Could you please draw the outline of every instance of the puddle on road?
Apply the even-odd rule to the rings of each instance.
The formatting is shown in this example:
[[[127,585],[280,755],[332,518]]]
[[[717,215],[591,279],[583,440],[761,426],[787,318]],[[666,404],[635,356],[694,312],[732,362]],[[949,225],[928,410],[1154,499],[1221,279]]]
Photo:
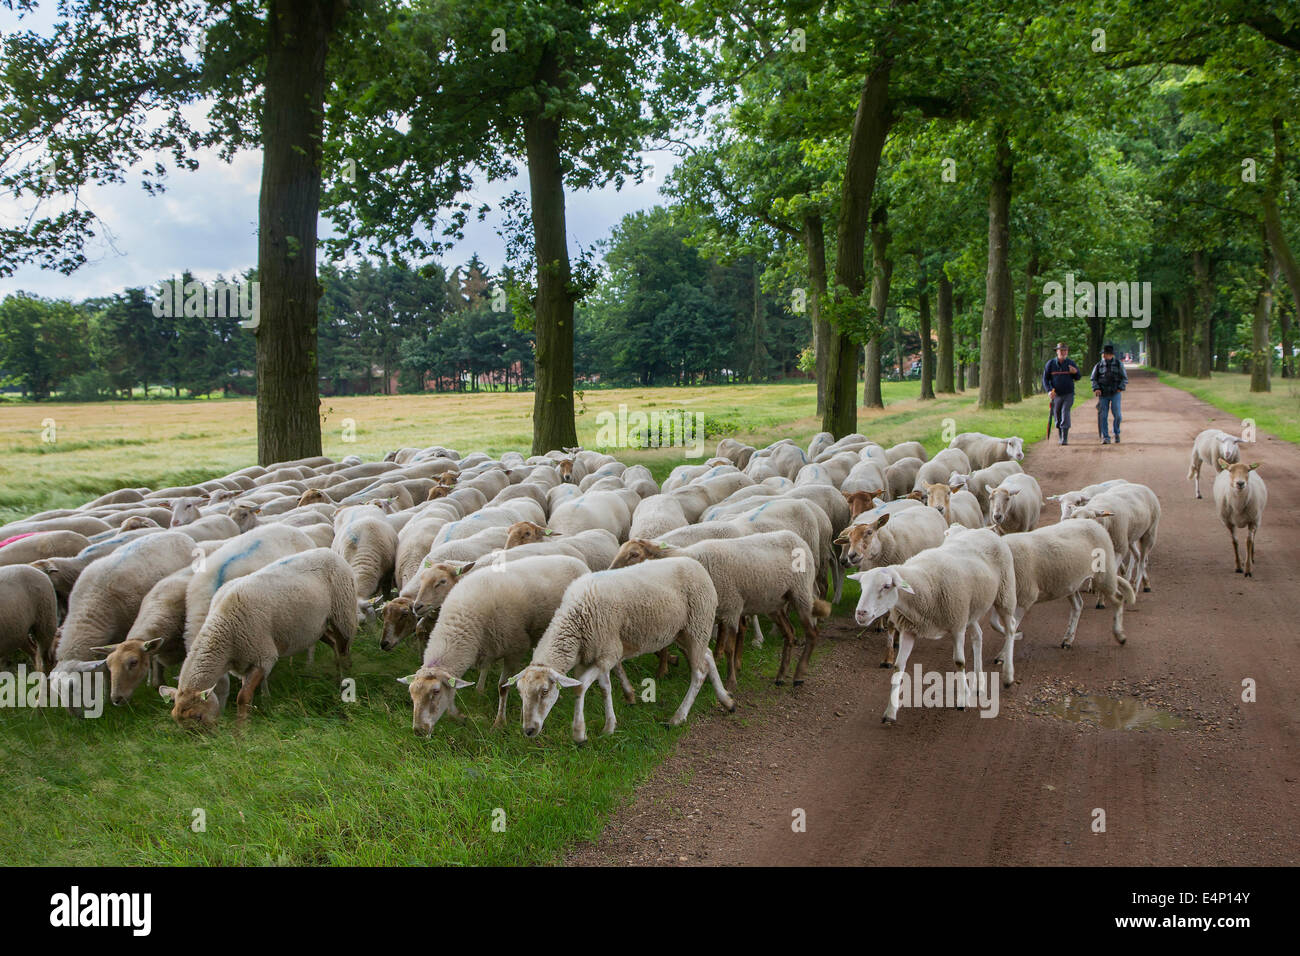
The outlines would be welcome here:
[[[1046,712],[1054,716],[1073,722],[1090,724],[1104,729],[1125,730],[1177,730],[1186,726],[1186,721],[1171,712],[1152,707],[1136,697],[1115,698],[1092,695],[1067,695],[1060,701],[1047,705]]]

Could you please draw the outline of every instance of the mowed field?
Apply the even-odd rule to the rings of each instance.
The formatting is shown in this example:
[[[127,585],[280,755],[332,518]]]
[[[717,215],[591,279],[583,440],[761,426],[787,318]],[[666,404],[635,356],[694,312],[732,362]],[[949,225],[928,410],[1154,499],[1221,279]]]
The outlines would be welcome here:
[[[462,726],[443,718],[428,740],[413,735],[408,690],[394,679],[418,668],[421,652],[411,642],[384,654],[374,626],[360,631],[352,651],[356,701],[343,701],[327,648],[308,666],[303,658],[280,662],[246,727],[237,730],[229,713],[213,736],[191,736],[173,725],[167,704],[148,687],[98,719],[78,720],[61,711],[0,708],[0,864],[537,864],[557,861],[576,841],[591,840],[695,723],[714,715],[743,727],[762,716],[757,690],[771,681],[781,647],[770,628],[765,648],[746,651],[736,715],[722,715],[710,687],[703,688],[685,728],[669,730],[664,724],[687,688],[680,665],[657,685],[654,702],[617,703],[619,730],[606,738],[590,723],[590,744],[578,750],[569,739],[573,698],[565,694],[537,740],[521,736],[517,698],[512,698],[507,731],[491,731],[496,695],[464,691],[457,699],[469,718]],[[249,401],[150,402],[81,405],[0,405],[0,520],[79,503],[116,487],[189,483],[255,462],[254,405]],[[527,393],[326,399],[325,453],[377,458],[395,446],[440,443],[467,451],[528,450],[532,395]],[[588,392],[580,405],[579,440],[594,445],[597,413],[678,408],[701,412],[737,437],[759,445],[786,435],[804,444],[818,429],[812,385]],[[886,385],[886,410],[860,413],[859,429],[885,444],[917,438],[936,451],[944,427],[1042,438],[1047,410],[1042,396],[998,412],[976,413],[973,393],[921,404],[916,383]],[[644,460],[660,478],[684,459],[682,450],[610,450],[626,461]],[[628,675],[638,687],[653,674],[655,659],[629,661]],[[857,601],[857,586],[849,581],[835,615],[844,621]],[[56,442],[41,442],[42,419],[55,419]],[[344,418],[355,419],[356,442],[341,441]],[[601,720],[598,706],[589,706],[589,722]],[[710,455],[720,435],[712,435],[703,453]]]

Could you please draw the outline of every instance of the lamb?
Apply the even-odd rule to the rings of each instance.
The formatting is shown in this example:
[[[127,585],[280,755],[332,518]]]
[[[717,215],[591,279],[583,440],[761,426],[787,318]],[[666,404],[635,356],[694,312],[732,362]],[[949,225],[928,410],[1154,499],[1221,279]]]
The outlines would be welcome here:
[[[959,486],[937,483],[925,485],[926,504],[940,513],[949,525],[957,524],[969,528],[979,528],[985,525],[984,517],[978,501],[974,495]]]
[[[110,652],[113,645],[127,636],[148,593],[161,580],[191,562],[196,543],[181,531],[165,531],[139,538],[91,565],[77,580],[68,601],[69,612],[60,630],[56,648],[54,673],[105,670],[107,666],[102,657]]]
[[[1041,489],[1036,479],[1027,474],[1015,474],[1007,477],[996,487],[991,489],[989,510],[990,526],[1002,534],[1029,531],[1036,529],[1044,504]]]
[[[985,517],[989,514],[989,496],[991,489],[997,486],[1006,478],[1016,474],[1023,474],[1024,470],[1019,463],[1012,461],[1003,461],[970,473],[961,473],[954,471],[946,480],[949,485],[962,485],[968,491],[975,496]]]
[[[0,623],[0,662],[17,652],[26,651],[32,654],[36,669],[45,673],[53,660],[53,649],[57,624],[57,604],[54,589],[48,577],[37,569],[22,565],[0,567],[0,605],[4,610]]]
[[[0,566],[28,564],[47,558],[73,557],[91,545],[87,537],[77,532],[65,531],[30,532],[0,541]]]
[[[904,441],[886,449],[886,456],[890,464],[894,464],[906,458],[915,457],[923,463],[929,458],[923,444],[916,441]]]
[[[965,469],[956,469],[963,473],[987,467],[998,461],[1009,460],[1020,462],[1024,460],[1023,439],[1019,437],[1010,437],[1002,438],[975,432],[967,432],[955,436],[949,444],[950,448],[961,449],[970,461],[970,467]]]
[[[1112,487],[1090,499],[1086,506],[1071,509],[1067,517],[1080,517],[1100,522],[1110,534],[1113,546],[1128,579],[1136,591],[1140,582],[1145,593],[1151,590],[1148,569],[1149,558],[1157,539],[1161,508],[1158,498],[1149,487],[1136,483],[1125,482]]]
[[[381,517],[366,517],[352,522],[345,528],[333,534],[331,547],[333,551],[343,557],[353,571],[358,598],[364,601],[379,593],[387,593],[394,585],[395,564],[398,547],[398,533]]]
[[[1245,438],[1233,436],[1223,430],[1211,428],[1201,431],[1194,440],[1187,479],[1194,481],[1195,498],[1202,498],[1199,478],[1202,465],[1209,464],[1219,467],[1218,463],[1221,459],[1231,464],[1240,461],[1240,445],[1249,441]]]
[[[1213,490],[1216,507],[1223,523],[1229,532],[1234,550],[1235,572],[1244,573],[1235,529],[1243,527],[1247,529],[1245,577],[1253,577],[1255,538],[1267,500],[1266,484],[1257,472],[1258,464],[1232,463],[1221,457],[1216,464],[1221,469],[1216,477]]]
[[[242,685],[237,700],[239,721],[247,720],[254,692],[280,659],[312,648],[319,639],[333,646],[340,679],[356,629],[357,596],[352,572],[343,558],[329,549],[315,548],[285,557],[219,588],[205,622],[190,645],[176,688],[160,687],[161,696],[173,702],[172,717],[179,725],[212,730],[220,715],[231,672],[241,677]]]
[[[814,566],[803,539],[789,530],[749,535],[741,541],[720,539],[701,542],[683,549],[659,546],[650,541],[632,540],[624,545],[612,565],[617,568],[668,557],[689,557],[699,562],[708,572],[717,593],[718,652],[728,655],[727,689],[734,693],[744,645],[738,638],[738,629],[743,617],[764,613],[776,623],[784,635],[783,655],[775,682],[783,685],[796,635],[788,618],[791,608],[797,613],[805,633],[805,647],[794,672],[793,685],[801,686],[818,634],[815,620],[830,616],[831,604],[814,596]]]
[[[538,735],[563,686],[578,688],[572,727],[572,738],[580,745],[587,741],[583,707],[586,690],[593,681],[600,685],[605,700],[605,721],[602,733],[612,733],[616,726],[609,672],[623,660],[645,653],[653,653],[676,642],[684,651],[691,669],[691,682],[683,701],[669,721],[670,727],[683,724],[706,676],[711,680],[719,702],[734,713],[735,703],[723,685],[709,646],[718,598],[707,571],[698,562],[687,558],[667,558],[637,566],[588,574],[571,584],[532,656],[530,664],[506,682],[517,686],[523,701],[522,729],[526,738]],[[566,676],[575,667],[580,670],[577,678]]]
[[[472,685],[461,677],[471,666],[485,671],[499,661],[503,667],[498,685],[498,709],[494,728],[504,727],[509,687],[505,677],[525,661],[530,650],[547,629],[571,583],[589,574],[584,562],[563,555],[526,558],[513,565],[509,583],[489,572],[466,577],[444,604],[425,649],[421,669],[399,680],[409,686],[413,705],[413,731],[427,736],[444,711],[459,719],[455,704],[455,691]]]
[[[959,448],[945,448],[928,461],[917,470],[913,485],[913,490],[920,490],[927,483],[947,481],[952,473],[967,474],[973,470],[966,454]]]
[[[316,543],[303,530],[289,526],[272,524],[259,527],[227,542],[207,557],[187,586],[184,643],[189,649],[203,624],[215,595],[222,586],[236,577],[243,577],[279,559],[297,553],[315,549]],[[356,610],[354,605],[353,616],[355,620]]]
[[[1115,605],[1111,632],[1118,644],[1124,645],[1123,612],[1125,603],[1132,604],[1137,599],[1132,586],[1119,572],[1118,563],[1108,533],[1095,522],[1078,519],[1067,519],[1057,524],[1025,532],[1009,534],[1003,537],[1011,552],[1015,570],[1016,592],[1014,620],[1001,622],[1008,636],[998,658],[1002,661],[1004,686],[1010,686],[1014,679],[1012,658],[1016,633],[1029,609],[1036,604],[1063,598],[1069,598],[1071,610],[1061,648],[1071,648],[1083,606],[1083,592],[1089,588],[1112,599]]]

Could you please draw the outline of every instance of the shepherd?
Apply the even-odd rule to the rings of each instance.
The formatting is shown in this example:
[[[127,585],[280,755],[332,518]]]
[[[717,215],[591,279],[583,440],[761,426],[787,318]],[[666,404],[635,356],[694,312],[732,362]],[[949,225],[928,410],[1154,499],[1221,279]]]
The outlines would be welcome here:
[[[1121,395],[1127,384],[1127,376],[1123,363],[1116,358],[1114,345],[1109,343],[1103,347],[1101,360],[1094,366],[1090,377],[1094,395],[1098,400],[1098,427],[1103,446],[1111,443],[1108,430],[1108,408],[1113,416],[1114,432],[1114,440],[1116,444],[1120,443],[1121,407]]]
[[[1051,415],[1055,421],[1058,431],[1058,445],[1068,445],[1068,433],[1071,426],[1070,411],[1074,401],[1074,384],[1081,376],[1081,371],[1075,362],[1068,357],[1069,348],[1063,341],[1056,344],[1056,356],[1046,363],[1043,374],[1044,389],[1049,392]]]

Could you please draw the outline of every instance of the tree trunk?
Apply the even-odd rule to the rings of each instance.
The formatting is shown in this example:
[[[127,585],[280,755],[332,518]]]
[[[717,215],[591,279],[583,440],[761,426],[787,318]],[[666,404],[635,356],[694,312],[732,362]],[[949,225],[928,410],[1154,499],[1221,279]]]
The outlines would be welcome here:
[[[1294,361],[1292,354],[1292,328],[1290,311],[1283,297],[1277,295],[1275,299],[1278,310],[1282,356],[1279,371],[1282,378],[1295,378]]]
[[[1250,392],[1271,392],[1270,371],[1272,353],[1270,335],[1275,283],[1278,277],[1279,266],[1266,240],[1264,248],[1264,264],[1263,275],[1255,306],[1252,329],[1251,381]]]
[[[328,45],[343,5],[329,0],[270,0],[267,15],[267,50],[262,117],[263,161],[259,205],[258,260],[259,301],[256,341],[258,460],[263,465],[322,454],[316,335],[318,306],[322,290],[317,277],[317,237],[321,183],[321,148]]]
[[[1193,316],[1194,312],[1192,296],[1188,294],[1181,298],[1177,306],[1179,319],[1180,338],[1179,342],[1178,373],[1184,377],[1194,377],[1193,326]]]
[[[845,289],[849,296],[858,297],[865,287],[864,249],[872,198],[882,152],[891,121],[888,96],[892,60],[886,56],[875,66],[864,83],[855,115],[849,143],[837,236],[836,285]],[[838,438],[856,431],[856,386],[859,345],[853,340],[850,316],[837,316],[838,327],[831,337],[827,354],[828,378],[822,428]]]
[[[938,326],[937,391],[941,393],[951,393],[955,391],[954,384],[953,317],[953,287],[945,272],[941,270],[938,280],[937,322]]]
[[[753,344],[749,374],[751,382],[759,382],[763,377],[766,365],[765,358],[765,348],[763,340],[763,326],[759,263],[755,256],[752,263],[752,304]]]
[[[1026,271],[1026,288],[1023,314],[1020,325],[1019,348],[1019,379],[1022,396],[1029,396],[1039,391],[1039,371],[1035,346],[1035,333],[1040,294],[1037,279],[1040,267],[1040,261],[1037,252],[1031,252]]]
[[[886,312],[892,275],[893,261],[888,256],[889,234],[887,210],[883,205],[876,209],[871,221],[872,265],[871,305],[872,333],[867,341],[864,379],[863,406],[870,408],[883,408],[881,345],[881,338],[886,322]]]
[[[524,131],[528,166],[532,221],[537,269],[537,293],[535,303],[535,376],[532,453],[536,455],[577,445],[573,391],[574,369],[574,301],[570,288],[570,262],[568,252],[559,120],[547,114],[545,101],[526,119]],[[561,85],[559,63],[554,48],[549,45],[542,54],[538,78],[551,89]]]
[[[926,272],[918,257],[919,290],[918,297],[918,312],[921,343],[921,391],[920,396],[922,400],[932,399],[936,397],[933,383],[934,373],[934,360],[931,342],[931,330],[930,292]]]
[[[1004,402],[1006,390],[1005,381],[1010,294],[1008,257],[1009,253],[1009,214],[1012,180],[1012,160],[1007,130],[1000,126],[995,131],[995,162],[989,195],[988,257],[985,300],[980,337],[979,403],[980,408],[1001,408]]]
[[[816,414],[820,416],[824,413],[826,388],[828,372],[827,359],[831,330],[829,322],[823,319],[821,307],[827,288],[824,228],[821,216],[809,215],[804,220],[804,237],[810,282],[809,311],[813,334],[817,396]]]
[[[1278,197],[1282,188],[1282,177],[1286,162],[1281,117],[1275,116],[1272,120],[1274,156],[1266,188],[1262,198],[1265,234],[1275,260],[1285,278],[1295,303],[1300,307],[1300,263],[1287,241],[1281,220],[1278,204]],[[1283,377],[1287,375],[1287,367],[1290,357],[1289,351],[1284,346],[1283,357]]]
[[[1213,353],[1213,290],[1211,282],[1211,265],[1208,255],[1200,250],[1194,250],[1193,255],[1193,267],[1195,283],[1195,297],[1196,313],[1194,319],[1196,351],[1194,357],[1196,378],[1209,378],[1211,374]]]
[[[1019,339],[1019,325],[1014,310],[1014,289],[1010,274],[1009,260],[1006,264],[1007,273],[1004,285],[1006,297],[1005,311],[1006,321],[1004,327],[1005,348],[1004,353],[1004,400],[1008,403],[1020,403],[1021,397],[1018,361]]]

